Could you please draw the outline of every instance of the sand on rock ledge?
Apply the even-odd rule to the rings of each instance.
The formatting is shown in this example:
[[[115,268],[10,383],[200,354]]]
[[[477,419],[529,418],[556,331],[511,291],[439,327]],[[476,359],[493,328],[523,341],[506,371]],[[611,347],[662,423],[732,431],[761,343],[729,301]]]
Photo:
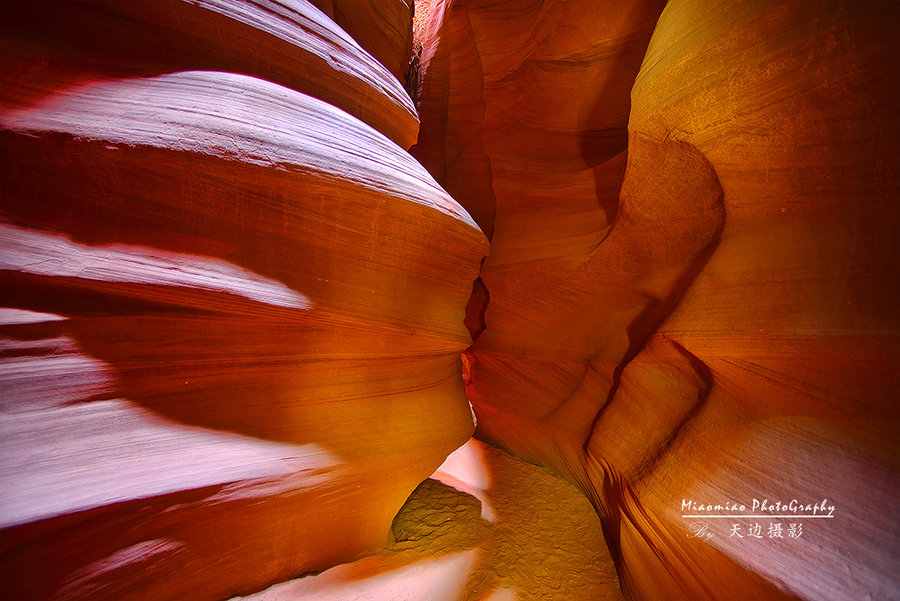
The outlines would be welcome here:
[[[609,552],[605,545],[600,522],[588,500],[573,486],[544,468],[523,461],[473,438],[452,454],[433,476],[415,490],[394,520],[391,544],[369,556],[316,574],[277,584],[257,594],[235,598],[250,601],[534,601],[573,600],[618,601],[623,599]]]

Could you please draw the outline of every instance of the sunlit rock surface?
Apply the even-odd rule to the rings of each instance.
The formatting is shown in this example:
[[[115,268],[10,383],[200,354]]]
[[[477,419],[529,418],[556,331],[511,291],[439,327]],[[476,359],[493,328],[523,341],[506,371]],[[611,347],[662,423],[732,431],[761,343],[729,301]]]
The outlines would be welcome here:
[[[342,29],[348,33],[367,51],[383,65],[401,82],[405,82],[412,53],[413,33],[412,25],[413,17],[413,0],[312,0],[314,4],[335,21]]]
[[[153,9],[143,3],[63,4],[27,23],[5,19],[4,87],[0,120],[0,346],[0,579],[3,599],[222,599],[344,561],[385,542],[394,515],[413,489],[470,435],[473,427],[461,380],[459,352],[472,342],[463,323],[465,305],[488,244],[470,217],[405,151],[363,119],[408,145],[415,136],[415,115],[399,83],[323,15],[304,2],[293,3],[289,19],[276,4],[206,3],[196,21],[181,19],[199,7],[174,1]],[[334,89],[354,115],[305,93]],[[306,62],[305,55],[323,48],[328,60]],[[112,38],[79,38],[110,28]],[[391,105],[410,118],[392,118]],[[56,26],[73,29],[56,39]],[[212,66],[243,72],[203,71]],[[107,54],[121,46],[122,60]]]
[[[240,0],[159,0],[149,3],[142,0],[83,0],[61,3],[54,0],[38,0],[28,3],[4,3],[0,8],[0,23],[4,29],[1,83],[18,87],[15,94],[4,94],[3,103],[32,103],[43,94],[49,78],[71,85],[106,77],[145,76],[181,70],[212,70],[245,73],[307,93],[347,111],[407,149],[416,141],[418,128],[416,109],[395,75],[363,49],[353,37],[307,0],[268,0],[259,3]],[[390,27],[401,27],[399,10],[378,10],[379,2],[353,4],[366,12],[354,13],[353,7],[345,7],[344,18],[365,23],[375,31],[380,31],[381,16],[399,20]],[[384,44],[407,45],[403,31],[393,37],[383,32]],[[361,23],[363,44],[372,37]]]
[[[391,544],[369,557],[315,575],[276,585],[261,593],[243,598],[248,601],[359,601],[379,599],[398,601],[568,601],[573,600],[622,601],[612,560],[604,542],[600,522],[587,499],[570,484],[541,467],[527,463],[473,439],[452,454],[436,473],[417,488],[394,520]]]
[[[892,500],[898,497],[898,325],[897,80],[895,76],[897,9],[894,2],[699,2],[675,0],[667,3],[559,2],[436,2],[423,48],[420,142],[412,151],[490,234],[492,247],[469,307],[467,323],[478,340],[466,356],[468,393],[478,416],[479,432],[519,454],[543,462],[578,482],[603,516],[627,595],[637,599],[806,599],[895,598],[898,530]],[[769,520],[737,520],[745,535],[755,521],[761,523],[763,539],[730,537],[732,522],[709,520],[713,539],[691,540],[681,501],[750,503],[754,499],[834,503],[835,518],[804,520],[801,538],[768,538]]]

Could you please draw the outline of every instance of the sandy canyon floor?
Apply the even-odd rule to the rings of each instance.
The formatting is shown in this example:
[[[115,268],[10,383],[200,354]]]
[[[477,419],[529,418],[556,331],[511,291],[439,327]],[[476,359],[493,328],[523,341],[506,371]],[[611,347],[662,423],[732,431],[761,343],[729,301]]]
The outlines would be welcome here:
[[[473,439],[451,455],[432,477],[420,484],[394,519],[391,543],[371,555],[317,574],[281,583],[251,596],[234,598],[249,601],[516,601],[580,600],[613,601],[623,600],[611,557],[605,545],[600,521],[586,498],[571,485],[548,470],[526,462],[482,442]]]

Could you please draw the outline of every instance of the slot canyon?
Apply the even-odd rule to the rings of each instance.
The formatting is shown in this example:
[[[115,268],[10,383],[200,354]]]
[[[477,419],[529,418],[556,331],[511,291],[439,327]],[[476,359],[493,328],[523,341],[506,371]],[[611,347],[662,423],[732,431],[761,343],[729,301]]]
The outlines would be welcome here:
[[[587,601],[900,601],[900,176],[900,2],[882,0],[12,0],[0,4],[0,597],[10,601]]]

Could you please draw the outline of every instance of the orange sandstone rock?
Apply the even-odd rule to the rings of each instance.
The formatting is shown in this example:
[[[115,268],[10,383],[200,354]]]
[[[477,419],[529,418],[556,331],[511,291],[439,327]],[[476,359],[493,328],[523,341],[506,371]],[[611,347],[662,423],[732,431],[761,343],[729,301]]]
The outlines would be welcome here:
[[[248,75],[195,70],[136,78],[79,79],[62,51],[45,65],[25,47],[8,64],[19,66],[0,112],[0,218],[0,299],[2,415],[0,422],[0,562],[5,599],[221,599],[337,563],[384,542],[394,514],[412,490],[472,433],[471,415],[463,394],[459,354],[471,341],[463,323],[465,302],[488,244],[468,214],[399,146],[361,121],[326,102]]]
[[[799,500],[814,503],[826,499],[836,507],[835,519],[803,520],[804,536],[790,542],[741,540],[725,532],[708,543],[736,566],[725,572],[719,585],[698,579],[682,589],[684,598],[719,598],[743,587],[743,567],[802,599],[890,598],[896,586],[890,550],[900,533],[886,501],[899,493],[896,402],[898,273],[896,168],[882,158],[896,154],[896,83],[879,75],[897,46],[890,28],[899,15],[892,3],[832,4],[823,12],[814,4],[788,7],[766,2],[716,6],[701,2],[672,2],[662,14],[633,92],[628,170],[621,203],[658,202],[658,190],[643,183],[662,143],[667,155],[685,154],[676,144],[702,155],[715,171],[722,190],[725,211],[720,243],[661,325],[622,372],[621,385],[608,408],[633,404],[638,395],[670,404],[670,366],[693,369],[695,385],[681,384],[682,397],[696,396],[695,408],[684,405],[665,442],[649,444],[642,472],[619,476],[633,487],[634,501],[623,500],[623,533],[638,554],[681,556],[685,564],[670,571],[672,579],[643,579],[646,570],[634,569],[630,587],[645,598],[687,583],[691,562],[705,564],[709,548],[679,534],[684,526],[678,505],[683,498]],[[589,465],[601,463],[613,423],[601,414],[587,448]],[[738,71],[711,68],[718,64],[742,64]],[[666,376],[647,376],[646,369],[664,370]],[[640,524],[639,510],[650,523]]]
[[[27,103],[40,92],[48,73],[66,72],[74,84],[98,78],[147,75],[183,70],[212,70],[238,72],[266,79],[316,97],[345,110],[406,148],[416,141],[419,121],[411,99],[388,69],[361,48],[351,36],[306,0],[251,2],[239,0],[207,0],[200,2],[165,0],[149,3],[138,0],[87,0],[69,3],[40,0],[30,3],[5,3],[0,9],[0,25],[4,29],[3,85],[17,85],[17,97],[5,93],[3,102]],[[364,19],[377,31],[381,30],[376,19],[403,11],[387,10],[352,18],[354,23]],[[28,82],[34,79],[35,90],[30,90]]]
[[[340,27],[352,36],[359,44],[383,65],[401,82],[405,82],[412,52],[413,38],[413,0],[314,0],[313,4],[334,20]]]
[[[842,599],[893,595],[892,549],[899,535],[889,502],[899,493],[896,407],[898,268],[895,79],[884,76],[897,49],[893,33],[898,15],[893,3],[721,3],[686,1],[642,5],[549,2],[493,3],[456,1],[435,16],[425,48],[432,48],[420,108],[423,132],[413,152],[477,219],[493,243],[467,322],[479,338],[467,355],[467,389],[482,435],[570,476],[592,497],[615,548],[624,589],[635,599]],[[711,540],[693,539],[680,507],[683,499],[752,502],[752,498],[834,503],[836,518],[807,520],[801,539],[773,539],[759,540],[729,536],[730,524],[710,519]]]
[[[413,153],[469,214],[401,149],[416,141],[416,113],[397,79],[407,21],[400,2],[317,2],[349,35],[308,2],[90,2],[3,6],[0,216],[2,362],[0,565],[12,599],[222,598],[342,561],[380,542],[405,497],[471,429],[461,382],[476,410],[480,434],[553,468],[581,486],[602,518],[626,596],[636,599],[879,599],[894,595],[900,462],[897,446],[898,248],[896,78],[891,78],[898,11],[891,2],[643,2],[436,0],[429,2],[415,84],[423,126]],[[828,518],[781,519],[759,504],[796,501],[833,507]],[[743,504],[764,517],[728,520],[684,518],[709,503]],[[491,238],[492,251],[469,295],[487,246],[475,223]],[[385,70],[351,36],[383,61],[396,61]]]

